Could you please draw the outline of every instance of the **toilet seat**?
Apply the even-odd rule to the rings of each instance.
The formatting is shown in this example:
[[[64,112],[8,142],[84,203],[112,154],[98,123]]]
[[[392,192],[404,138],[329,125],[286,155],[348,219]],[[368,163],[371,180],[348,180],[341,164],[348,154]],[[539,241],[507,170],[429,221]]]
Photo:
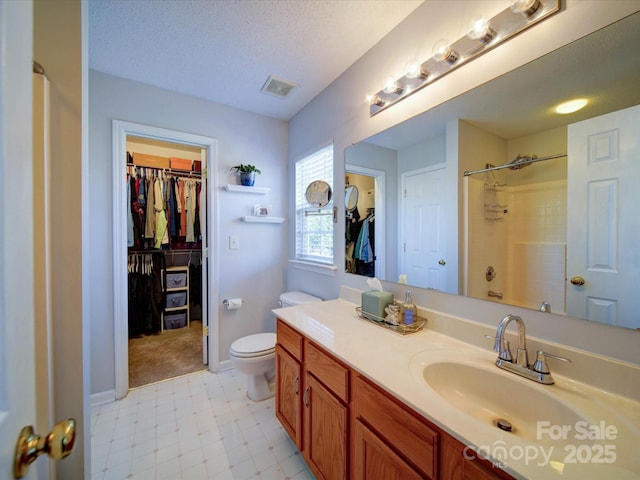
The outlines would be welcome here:
[[[271,354],[275,351],[276,337],[276,333],[259,333],[240,338],[232,343],[230,347],[230,354],[240,358],[248,358],[259,357]]]

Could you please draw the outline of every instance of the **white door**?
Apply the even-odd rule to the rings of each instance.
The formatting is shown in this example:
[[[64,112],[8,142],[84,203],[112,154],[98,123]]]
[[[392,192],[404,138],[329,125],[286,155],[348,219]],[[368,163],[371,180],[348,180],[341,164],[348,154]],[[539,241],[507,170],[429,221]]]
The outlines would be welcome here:
[[[637,207],[640,176],[640,105],[569,125],[567,267],[567,314],[609,324],[635,328],[640,327],[640,261],[635,254],[640,233],[640,224]],[[579,278],[584,279],[584,285],[577,285]]]
[[[446,171],[444,167],[438,166],[437,168],[412,172],[403,175],[403,204],[402,208],[401,253],[400,270],[407,276],[407,284],[420,287],[446,291],[447,271],[446,233],[445,222],[446,218],[443,189]]]
[[[13,454],[16,441],[23,426],[34,425],[36,420],[35,389],[33,261],[33,226],[29,220],[33,216],[32,179],[32,117],[31,66],[32,4],[28,2],[0,2],[0,44],[12,46],[2,49],[0,68],[0,297],[0,478],[13,479]],[[36,478],[35,467],[28,478]]]

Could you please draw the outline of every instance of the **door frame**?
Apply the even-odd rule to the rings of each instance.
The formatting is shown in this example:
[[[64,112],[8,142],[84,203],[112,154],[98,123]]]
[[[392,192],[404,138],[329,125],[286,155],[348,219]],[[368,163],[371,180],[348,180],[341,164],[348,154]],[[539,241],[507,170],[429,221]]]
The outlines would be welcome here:
[[[126,178],[126,140],[128,136],[133,136],[199,147],[206,150],[207,164],[203,168],[203,174],[207,179],[207,248],[203,244],[202,261],[209,271],[208,283],[209,287],[206,296],[208,308],[203,310],[203,316],[207,311],[207,323],[209,327],[208,343],[209,353],[209,372],[217,371],[219,364],[218,342],[213,340],[218,338],[219,323],[217,309],[210,307],[217,304],[218,280],[218,222],[214,206],[218,204],[217,193],[217,140],[213,138],[162,128],[118,120],[112,120],[112,193],[113,215],[113,284],[114,330],[115,392],[116,399],[122,399],[127,395],[129,388],[128,355],[128,290],[126,260],[127,248],[126,182],[122,181]]]

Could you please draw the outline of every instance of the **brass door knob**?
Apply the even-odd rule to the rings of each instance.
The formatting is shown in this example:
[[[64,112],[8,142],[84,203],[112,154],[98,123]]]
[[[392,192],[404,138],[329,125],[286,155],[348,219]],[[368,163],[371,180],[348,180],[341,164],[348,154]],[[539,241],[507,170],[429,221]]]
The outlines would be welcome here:
[[[575,276],[570,279],[571,284],[575,285],[576,286],[581,286],[585,284],[585,281],[583,277],[579,276]]]
[[[72,451],[74,447],[76,438],[76,421],[70,418],[57,423],[46,437],[35,434],[32,426],[25,426],[21,431],[16,446],[14,458],[14,476],[16,479],[23,478],[27,473],[29,466],[37,457],[43,453],[47,453],[52,459],[59,460],[68,456]]]
[[[443,266],[446,265],[446,261],[443,259],[442,259],[438,261],[439,265]]]

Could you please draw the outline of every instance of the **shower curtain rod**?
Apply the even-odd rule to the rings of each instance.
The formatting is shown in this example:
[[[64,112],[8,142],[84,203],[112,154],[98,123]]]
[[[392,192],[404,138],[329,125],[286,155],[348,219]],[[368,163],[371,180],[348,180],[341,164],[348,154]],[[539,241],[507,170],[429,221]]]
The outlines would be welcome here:
[[[538,158],[533,158],[529,160],[517,162],[517,166],[521,166],[548,160],[559,158],[568,156],[566,154],[557,154]],[[465,171],[463,176],[470,176],[475,174],[487,172],[512,167],[515,165],[513,164],[508,164],[496,166],[486,168],[472,171]]]

